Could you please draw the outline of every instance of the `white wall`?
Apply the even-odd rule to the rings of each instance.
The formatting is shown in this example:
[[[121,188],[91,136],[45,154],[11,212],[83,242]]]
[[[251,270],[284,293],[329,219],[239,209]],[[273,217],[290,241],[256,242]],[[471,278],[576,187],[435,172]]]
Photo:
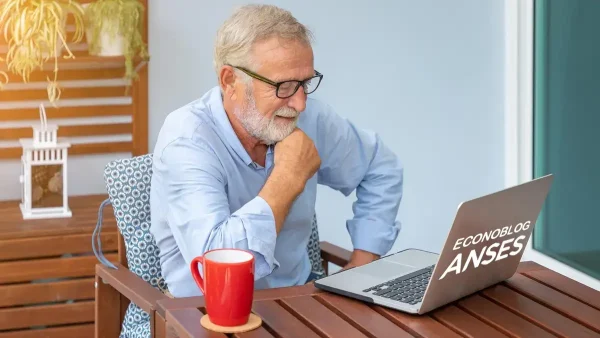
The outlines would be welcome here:
[[[326,76],[315,96],[331,103],[341,115],[348,117],[362,127],[377,131],[405,164],[405,192],[399,217],[404,227],[393,250],[411,246],[439,252],[460,201],[502,188],[504,175],[503,64],[503,1],[460,0],[454,1],[425,0],[415,1],[400,0],[360,1],[343,2],[308,0],[300,1],[280,0],[263,2],[276,4],[292,11],[298,19],[310,26],[316,35],[315,67]],[[230,0],[208,1],[184,0],[174,1],[150,0],[150,31],[150,133],[152,146],[164,118],[170,111],[200,96],[216,83],[212,62],[213,39],[217,28],[236,6],[246,2]],[[347,198],[327,188],[319,190],[317,210],[319,218],[321,238],[351,249],[351,243],[345,228],[345,220],[351,217],[353,197]]]

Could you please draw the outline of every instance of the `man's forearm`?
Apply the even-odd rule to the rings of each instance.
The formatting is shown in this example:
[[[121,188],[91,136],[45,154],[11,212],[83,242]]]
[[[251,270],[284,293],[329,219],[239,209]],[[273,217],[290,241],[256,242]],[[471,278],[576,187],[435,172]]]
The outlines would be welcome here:
[[[304,185],[301,179],[290,177],[285,171],[280,171],[275,168],[259,193],[259,196],[264,199],[271,208],[273,212],[276,226],[276,232],[279,233],[283,225],[293,203],[297,196],[302,192]]]
[[[358,249],[354,249],[349,260],[348,264],[343,267],[343,269],[346,269],[363,265],[371,262],[375,260],[380,258],[380,255],[376,254],[366,251]]]

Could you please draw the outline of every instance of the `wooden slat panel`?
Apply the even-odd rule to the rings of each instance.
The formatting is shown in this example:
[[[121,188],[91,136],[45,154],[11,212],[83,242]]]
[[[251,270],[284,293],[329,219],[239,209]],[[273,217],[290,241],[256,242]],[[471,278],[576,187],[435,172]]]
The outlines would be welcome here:
[[[113,87],[89,87],[61,88],[61,94],[60,99],[102,98],[115,97],[124,97],[126,92],[125,86],[117,86]],[[13,101],[36,100],[46,100],[48,96],[46,89],[24,89],[22,90],[8,90],[0,91],[0,101]]]
[[[34,237],[20,239],[4,240],[0,240],[0,261],[16,259],[35,258],[58,256],[67,253],[75,254],[92,252],[91,242],[92,238],[92,233],[84,234],[60,236]],[[100,233],[101,242],[103,251],[117,251],[117,231],[114,229]]]
[[[94,333],[94,324],[73,325],[56,327],[37,330],[25,330],[6,332],[0,333],[0,338],[71,338],[76,338],[93,337]]]
[[[482,292],[485,296],[510,309],[514,312],[559,336],[576,337],[595,337],[600,338],[600,335],[544,306],[522,295],[503,286],[499,285]]]
[[[515,275],[505,283],[511,288],[535,300],[540,303],[557,311],[572,319],[581,323],[600,333],[600,311],[571,297],[526,277],[521,275]]]
[[[4,285],[0,286],[0,307],[5,307],[19,305],[25,305],[49,302],[57,302],[69,300],[81,300],[94,298],[94,278],[86,278],[84,279],[69,280],[49,283],[31,283],[8,285]]]
[[[137,156],[145,154],[148,152],[148,127],[149,123],[148,104],[148,67],[145,66],[138,71],[139,79],[134,82],[133,99],[134,112],[133,115],[133,129],[132,133],[133,143],[132,155]]]
[[[500,306],[478,295],[475,295],[459,301],[459,305],[462,309],[508,335],[515,337],[556,337],[550,333]]]
[[[368,337],[348,323],[310,296],[302,296],[300,297],[292,297],[281,300],[281,305],[310,326],[322,336],[329,337]]]
[[[84,69],[99,69],[118,68],[122,68],[124,64],[124,57],[122,56],[107,57],[93,56],[87,55],[89,56],[79,56],[75,58],[67,59],[61,58],[63,57],[58,58],[59,73],[65,70]],[[54,58],[47,61],[43,68],[45,70],[53,70],[55,66]],[[0,70],[7,71],[7,67],[5,61],[0,64]],[[140,61],[138,58],[134,59],[134,64]]]
[[[447,306],[431,313],[431,316],[443,324],[467,337],[476,337],[497,338],[508,337],[508,336],[486,324],[455,306]]]
[[[84,57],[89,56],[89,53],[88,46],[86,43],[82,43],[80,44],[76,44],[73,46],[72,47],[70,46],[72,54],[77,58],[78,57]],[[124,74],[124,73],[125,72],[121,73]]]
[[[94,321],[94,301],[85,301],[69,304],[62,304],[14,308],[0,309],[0,330],[19,329],[33,326],[54,325],[77,323],[88,323]]]
[[[364,333],[369,333],[377,337],[402,338],[414,337],[407,332],[401,329],[390,321],[372,309],[364,303],[355,301],[349,298],[327,293],[324,293],[316,296],[316,299],[320,301],[331,309],[340,316],[353,323],[358,327],[362,327]]]
[[[69,155],[75,155],[96,154],[103,153],[126,152],[130,152],[132,148],[132,142],[109,142],[105,143],[81,144],[72,145],[69,151]]]
[[[311,330],[302,322],[274,301],[259,301],[254,303],[253,311],[262,318],[263,324],[268,326],[281,337],[296,337],[300,338],[311,337],[320,337],[316,333]]]
[[[113,124],[81,125],[77,125],[59,126],[58,134],[62,137],[94,136],[101,135],[107,135],[128,134],[132,132],[132,123],[122,123],[120,124]],[[0,129],[0,141],[13,140],[17,140],[21,138],[32,138],[32,128],[28,128]]]
[[[110,69],[97,69],[75,70],[59,70],[58,77],[59,81],[83,80],[100,79],[112,79],[123,78],[125,72],[125,68],[114,68]],[[29,82],[46,82],[47,78],[54,79],[54,71],[35,71],[30,74]],[[9,83],[23,83],[23,78],[10,72],[6,74],[9,76]]]
[[[72,277],[82,277],[93,276],[95,273],[95,264],[98,263],[97,258],[93,255],[80,257],[43,259],[23,261],[15,261],[0,263],[0,284],[23,282],[41,279]],[[117,254],[107,254],[106,257],[110,262],[117,262]]]
[[[68,45],[72,44],[76,41],[75,38],[75,27],[74,23],[67,25],[66,30],[66,35],[65,39]],[[5,53],[8,47],[8,42],[12,37],[11,31],[9,29],[7,36],[8,39],[5,39],[4,30],[0,36],[0,45],[4,49],[2,53]],[[79,43],[86,42],[85,30],[81,39],[79,39]],[[63,48],[63,55],[67,55],[66,51]],[[1,56],[5,59],[5,55]],[[71,17],[73,16],[69,15]]]
[[[110,105],[106,106],[98,105],[97,106],[63,107],[55,108],[51,106],[45,108],[47,115],[52,118],[65,118],[88,117],[117,116],[123,116],[132,115],[133,109],[133,105]],[[4,110],[0,109],[0,120],[5,121],[28,120],[39,120],[39,108],[34,108],[32,109],[14,109]],[[49,118],[49,122],[53,121]]]
[[[538,282],[544,284],[570,296],[588,305],[600,310],[600,294],[595,290],[585,285],[551,270],[545,270],[539,271],[531,271],[524,274]]]
[[[401,327],[408,332],[418,337],[439,338],[458,338],[460,336],[447,327],[428,316],[415,316],[381,307],[378,306],[373,308],[381,314]]]
[[[23,152],[21,148],[0,148],[0,160],[9,159],[20,159],[22,155],[22,151]]]
[[[73,144],[69,149],[69,156],[74,155],[103,154],[102,153],[131,152],[132,148],[132,142],[108,142],[104,143],[75,144]],[[0,148],[0,159],[19,159],[22,155],[22,148]]]

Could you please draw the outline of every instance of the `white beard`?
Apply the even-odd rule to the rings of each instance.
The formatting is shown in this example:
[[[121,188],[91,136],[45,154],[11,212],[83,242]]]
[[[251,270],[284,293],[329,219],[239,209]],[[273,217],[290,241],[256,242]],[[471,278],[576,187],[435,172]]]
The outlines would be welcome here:
[[[293,132],[297,124],[299,114],[295,109],[288,107],[283,107],[279,109],[274,113],[272,118],[268,119],[262,113],[258,111],[252,92],[248,92],[246,106],[241,109],[237,108],[234,112],[235,115],[249,134],[267,145],[271,145],[282,140]],[[276,121],[276,116],[287,117],[294,117],[294,120]]]

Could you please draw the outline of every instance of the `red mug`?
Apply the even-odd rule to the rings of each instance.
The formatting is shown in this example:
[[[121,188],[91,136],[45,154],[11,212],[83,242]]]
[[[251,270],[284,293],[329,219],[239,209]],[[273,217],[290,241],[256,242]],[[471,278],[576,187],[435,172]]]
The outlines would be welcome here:
[[[247,323],[250,315],[253,299],[255,263],[254,256],[248,251],[237,249],[215,249],[193,259],[190,265],[192,275],[200,289],[204,295],[206,311],[212,323],[221,326],[239,326]],[[204,279],[200,274],[198,264],[202,265]]]

